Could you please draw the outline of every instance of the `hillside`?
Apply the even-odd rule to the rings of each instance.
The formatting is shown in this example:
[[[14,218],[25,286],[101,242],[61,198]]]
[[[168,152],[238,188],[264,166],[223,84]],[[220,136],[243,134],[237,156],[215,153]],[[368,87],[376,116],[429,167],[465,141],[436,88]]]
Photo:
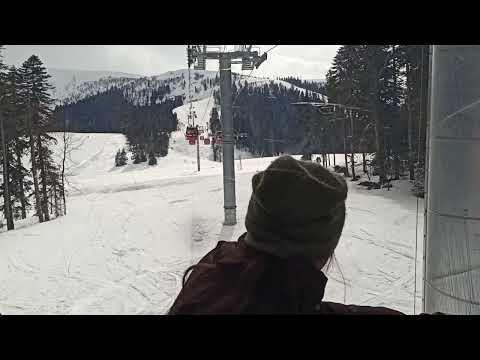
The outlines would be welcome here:
[[[113,88],[123,89],[124,94],[133,104],[144,105],[155,102],[160,102],[164,99],[152,98],[152,94],[160,87],[168,85],[170,89],[169,97],[181,96],[185,99],[189,98],[188,89],[188,69],[183,69],[167,72],[160,75],[148,77],[137,75],[114,72],[79,71],[48,69],[52,76],[51,83],[56,89],[55,96],[59,99],[74,103],[90,96],[94,96]],[[192,100],[199,100],[209,96],[212,92],[204,88],[207,81],[207,88],[219,89],[218,72],[212,71],[199,71],[191,70]],[[284,81],[233,73],[233,81],[237,86],[245,81],[254,86],[262,86],[267,83],[273,83],[297,90],[304,96],[305,89],[293,85]],[[319,96],[323,101],[327,101],[326,95],[310,92]]]
[[[139,138],[149,138],[151,130],[169,132],[174,129],[175,119],[170,116],[172,108],[187,104],[190,98],[194,102],[209,99],[210,108],[205,112],[197,112],[198,121],[207,124],[210,117],[211,106],[219,103],[219,78],[217,71],[190,71],[191,87],[188,86],[189,72],[186,68],[156,76],[138,78],[116,77],[103,78],[95,81],[86,81],[73,88],[63,100],[64,104],[56,108],[52,131],[61,131],[66,125],[67,131],[110,133],[114,132],[126,134],[130,128],[130,134],[140,139],[138,146],[150,147]],[[239,132],[248,134],[248,139],[243,145],[253,154],[273,155],[279,151],[292,151],[297,152],[298,138],[304,130],[297,118],[296,111],[290,103],[301,101],[327,101],[326,97],[322,94],[307,90],[283,80],[274,80],[241,74],[233,74],[234,122],[235,129]],[[273,136],[276,142],[274,146],[266,140]]]
[[[117,78],[121,77],[126,78],[137,78],[142,77],[141,75],[118,72],[104,71],[94,71],[70,69],[47,68],[47,70],[51,77],[50,82],[54,87],[52,94],[54,98],[62,99],[75,88],[84,82],[96,81],[102,78],[109,78],[107,77]]]

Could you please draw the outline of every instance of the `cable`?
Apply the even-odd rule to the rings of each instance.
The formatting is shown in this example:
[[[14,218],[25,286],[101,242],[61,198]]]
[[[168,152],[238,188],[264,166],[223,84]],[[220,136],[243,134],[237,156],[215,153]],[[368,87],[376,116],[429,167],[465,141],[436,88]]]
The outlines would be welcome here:
[[[232,103],[232,106],[235,105],[237,99],[245,87],[243,87],[237,94],[237,95]],[[251,75],[255,69],[255,67],[254,67],[247,76],[240,74],[240,78],[245,77],[251,77]],[[280,45],[276,45],[266,51],[264,52],[267,53],[275,48],[279,46]]]
[[[204,119],[206,115],[208,107],[210,102],[213,97],[214,92],[215,88],[213,85],[212,89],[211,94],[209,97],[209,101],[208,99],[207,105],[204,111],[204,113],[201,120],[201,124],[203,124]],[[219,74],[219,71],[217,71],[215,77]]]
[[[280,45],[276,45],[274,46],[268,50],[264,52],[267,53],[275,48],[279,46]]]

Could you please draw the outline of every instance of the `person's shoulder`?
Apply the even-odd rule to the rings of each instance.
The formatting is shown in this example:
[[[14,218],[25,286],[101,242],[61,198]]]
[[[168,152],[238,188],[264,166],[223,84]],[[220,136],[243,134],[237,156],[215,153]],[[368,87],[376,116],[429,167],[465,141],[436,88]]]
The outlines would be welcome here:
[[[339,303],[329,302],[322,302],[318,308],[317,311],[322,314],[341,315],[404,315],[403,313],[396,310],[384,307],[363,306],[355,305],[347,305]]]
[[[216,246],[205,255],[198,263],[216,263],[220,259],[231,254],[232,252],[236,252],[239,247],[239,242],[226,241],[222,240],[217,242]]]

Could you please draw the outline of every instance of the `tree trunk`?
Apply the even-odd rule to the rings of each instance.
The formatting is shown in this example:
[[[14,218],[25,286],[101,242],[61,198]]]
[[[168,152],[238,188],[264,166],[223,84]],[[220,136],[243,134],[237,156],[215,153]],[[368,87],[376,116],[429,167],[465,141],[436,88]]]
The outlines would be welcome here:
[[[67,142],[68,141],[66,134],[66,130],[64,126],[63,140],[64,140],[63,158],[62,161],[61,182],[62,183],[61,194],[63,202],[63,214],[65,215],[67,214],[66,205],[65,184],[65,166],[67,150]]]
[[[355,161],[354,157],[355,153],[354,148],[354,122],[353,117],[351,111],[349,113],[351,125],[351,136],[350,140],[351,152],[351,169],[352,177],[354,180],[356,176],[355,171]]]
[[[365,174],[367,171],[366,155],[364,151],[362,154],[363,171]]]
[[[380,186],[384,184],[386,180],[385,155],[385,147],[384,122],[382,117],[378,113],[378,80],[376,74],[372,80],[372,88],[370,96],[370,103],[372,118],[375,124],[376,150],[376,160],[378,171],[379,176],[379,180]]]
[[[276,152],[275,145],[275,141],[274,124],[274,114],[272,109],[271,114],[271,146],[272,156],[275,156],[275,150]]]
[[[334,144],[333,149],[333,165],[335,168],[336,164],[336,147]]]
[[[336,164],[336,156],[335,158],[336,150],[336,133],[337,135],[336,128],[336,122],[334,123],[335,125],[333,130],[333,134],[331,134],[330,139],[330,144],[333,155],[333,165],[335,168]]]
[[[41,202],[43,210],[44,218],[45,222],[50,220],[50,218],[48,210],[48,200],[47,183],[47,179],[44,161],[44,157],[41,140],[41,136],[39,134],[37,137],[37,146],[39,158],[40,175],[42,180],[42,202]]]
[[[408,113],[408,156],[409,172],[409,176],[410,180],[414,180],[414,161],[415,155],[414,157],[413,138],[413,126],[412,111],[410,103],[410,99],[409,98]]]
[[[3,116],[4,115],[0,114],[0,126],[2,146],[3,158],[3,174],[4,190],[3,194],[4,198],[4,212],[7,223],[7,230],[13,230],[14,226],[12,210],[11,205],[10,189],[9,178],[10,180],[8,165],[8,158],[7,143],[8,139],[5,133]]]
[[[53,209],[54,205],[53,196],[53,191],[50,191],[50,199],[49,203],[50,207],[50,215],[53,215]]]
[[[20,178],[18,179],[19,183],[20,198],[21,208],[21,215],[22,219],[26,219],[26,200],[24,186],[24,180],[23,175],[20,174]],[[21,165],[22,167],[21,154],[18,148],[16,151],[17,163],[17,165],[20,169]]]
[[[376,160],[378,169],[379,177],[379,182],[382,186],[386,180],[385,157],[385,149],[384,128],[384,124],[383,119],[379,116],[377,112],[376,101],[373,101],[373,107],[372,115],[374,119],[375,123],[376,147]]]
[[[344,117],[343,125],[344,135],[344,150],[345,168],[345,177],[349,177],[348,164],[347,142],[347,119],[348,118]]]
[[[376,159],[378,170],[380,186],[384,184],[386,180],[385,157],[385,149],[384,122],[379,113],[379,76],[381,71],[383,71],[383,67],[379,67],[379,61],[378,56],[382,46],[374,45],[370,45],[366,47],[369,48],[366,55],[369,57],[367,65],[367,74],[369,86],[369,93],[368,100],[370,107],[372,118],[375,125],[376,149]]]
[[[393,159],[394,176],[394,180],[399,180],[400,176],[400,160],[399,156],[400,146],[400,139],[395,135],[391,145],[395,148],[393,149],[393,153],[394,161]],[[394,84],[393,83],[395,94],[394,92],[395,110],[395,114],[400,117],[399,108],[399,99],[397,90],[397,86],[398,82],[397,83],[398,70],[395,56],[393,58],[393,68],[394,72],[393,76]],[[399,118],[395,117],[394,122],[394,126],[393,124],[392,130],[397,130],[392,133],[396,135],[398,131],[399,123]],[[395,52],[395,46],[393,50]]]
[[[44,218],[41,203],[40,197],[40,193],[38,181],[37,166],[35,158],[35,152],[34,139],[31,129],[30,131],[30,136],[29,140],[31,155],[32,176],[34,185],[35,203],[36,212],[40,222],[44,222]]]
[[[399,180],[400,178],[400,160],[399,156],[397,152],[395,152],[394,157],[394,180]]]
[[[58,217],[59,215],[59,208],[58,197],[57,188],[56,184],[54,184],[53,189],[54,199],[55,217]]]

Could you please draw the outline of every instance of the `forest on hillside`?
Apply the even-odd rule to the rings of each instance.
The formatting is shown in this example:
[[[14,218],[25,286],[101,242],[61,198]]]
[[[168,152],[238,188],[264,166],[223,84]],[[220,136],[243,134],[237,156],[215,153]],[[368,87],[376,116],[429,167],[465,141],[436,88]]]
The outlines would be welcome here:
[[[380,186],[405,176],[414,182],[413,190],[416,195],[423,196],[424,188],[428,80],[429,62],[428,45],[344,45],[339,49],[327,74],[326,83],[310,82],[291,77],[280,79],[308,90],[303,92],[283,86],[271,81],[260,87],[245,82],[238,87],[234,86],[234,126],[237,133],[245,133],[247,137],[240,137],[237,146],[248,150],[258,156],[269,156],[281,153],[302,153],[307,160],[314,153],[369,153],[375,155],[372,162],[373,174],[378,175]],[[313,106],[298,103],[322,103],[316,93],[327,94],[329,107]],[[211,121],[215,131],[220,127],[216,109],[212,114]],[[215,92],[215,103],[219,105],[219,93]],[[347,168],[345,175],[350,176]]]
[[[161,102],[149,102],[143,106],[129,102],[120,88],[112,87],[106,91],[83,98],[77,102],[65,104],[55,107],[54,120],[51,127],[51,131],[88,132],[113,133],[121,133],[126,135],[128,143],[128,148],[131,153],[135,163],[147,161],[147,156],[152,158],[151,163],[156,162],[153,158],[168,155],[170,133],[177,130],[178,124],[176,114],[172,112],[173,109],[183,104],[182,96],[169,97]],[[170,92],[167,85],[149,94],[155,98],[162,98]]]

